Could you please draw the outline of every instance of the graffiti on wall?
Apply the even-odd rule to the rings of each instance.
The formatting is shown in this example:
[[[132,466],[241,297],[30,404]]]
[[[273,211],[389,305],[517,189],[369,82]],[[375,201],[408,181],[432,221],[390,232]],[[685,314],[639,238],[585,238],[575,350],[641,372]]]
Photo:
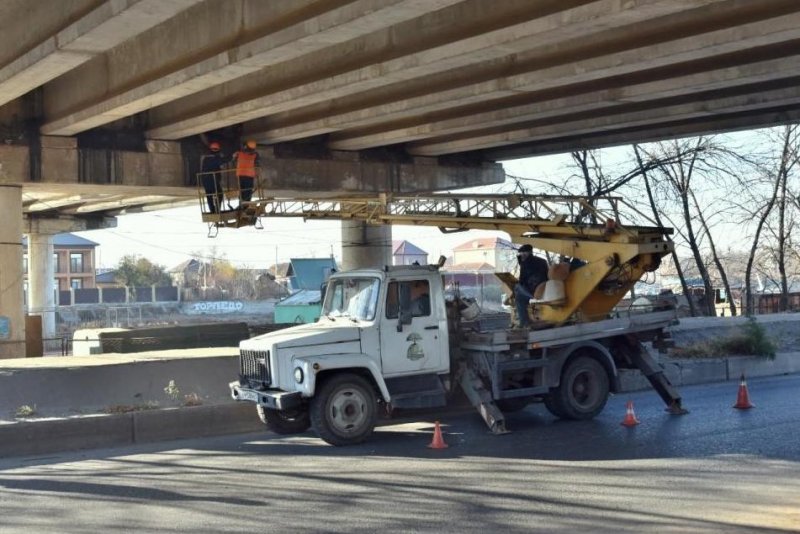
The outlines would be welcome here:
[[[241,312],[244,307],[244,303],[241,301],[202,301],[192,303],[188,310],[188,313],[195,314],[215,314],[234,313]]]

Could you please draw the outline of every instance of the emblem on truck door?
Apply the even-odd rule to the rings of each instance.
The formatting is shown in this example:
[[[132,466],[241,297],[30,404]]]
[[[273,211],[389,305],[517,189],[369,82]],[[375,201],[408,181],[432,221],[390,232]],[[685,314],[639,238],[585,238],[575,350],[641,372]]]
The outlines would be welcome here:
[[[416,343],[423,339],[419,334],[411,332],[408,336],[406,340],[412,342],[407,351],[407,358],[412,361],[421,359],[425,357],[424,351],[421,346]]]

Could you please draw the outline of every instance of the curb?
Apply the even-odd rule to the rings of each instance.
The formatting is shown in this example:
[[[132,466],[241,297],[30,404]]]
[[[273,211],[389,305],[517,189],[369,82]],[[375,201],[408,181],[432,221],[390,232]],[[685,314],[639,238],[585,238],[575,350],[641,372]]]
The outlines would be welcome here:
[[[113,415],[102,415],[56,420],[25,421],[0,426],[0,457],[37,455],[58,452],[121,446],[159,441],[264,431],[263,425],[256,416],[252,404],[229,403],[217,405],[165,409]]]
[[[673,386],[683,386],[738,380],[742,372],[748,377],[780,376],[795,373],[800,373],[800,352],[777,353],[775,360],[768,360],[761,358],[749,356],[708,359],[663,359],[661,363],[665,376]],[[630,392],[651,389],[649,381],[637,370],[619,369],[620,392]]]

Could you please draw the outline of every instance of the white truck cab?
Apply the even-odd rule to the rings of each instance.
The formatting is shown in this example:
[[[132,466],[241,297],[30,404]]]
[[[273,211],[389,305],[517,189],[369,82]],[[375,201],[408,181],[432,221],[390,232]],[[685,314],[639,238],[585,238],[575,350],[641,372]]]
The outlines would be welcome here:
[[[426,405],[445,405],[443,384],[449,385],[450,362],[447,318],[441,276],[436,266],[402,266],[383,269],[365,269],[333,274],[326,289],[321,316],[316,323],[303,325],[249,339],[240,344],[240,380],[229,385],[234,399],[256,402],[261,417],[272,430],[283,433],[303,431],[311,424],[325,440],[337,444],[346,444],[363,440],[373,431],[379,402],[391,404],[394,396],[403,396],[404,385],[419,393],[420,377],[429,382],[433,400]]]

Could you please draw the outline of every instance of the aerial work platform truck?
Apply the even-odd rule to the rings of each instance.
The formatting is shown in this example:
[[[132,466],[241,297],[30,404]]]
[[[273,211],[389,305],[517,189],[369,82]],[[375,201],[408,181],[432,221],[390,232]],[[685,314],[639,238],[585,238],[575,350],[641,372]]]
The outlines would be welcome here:
[[[361,269],[333,274],[328,281],[320,320],[246,340],[240,343],[240,377],[229,385],[234,399],[253,403],[268,429],[283,434],[303,432],[311,426],[322,439],[333,445],[356,444],[369,438],[379,415],[399,409],[444,407],[462,390],[495,435],[507,432],[504,413],[521,409],[533,402],[540,402],[557,417],[574,420],[591,419],[603,410],[609,394],[619,390],[619,369],[641,369],[672,414],[686,413],[679,395],[642,343],[650,342],[659,347],[669,342],[665,328],[676,320],[674,308],[642,313],[614,311],[615,306],[644,274],[655,270],[672,248],[668,228],[620,224],[620,197],[597,198],[513,195],[440,195],[405,197],[382,196],[374,198],[311,200],[260,199],[258,216],[361,220],[371,224],[405,224],[435,226],[447,232],[481,228],[508,232],[516,242],[530,244],[555,255],[555,262],[578,259],[563,280],[549,280],[541,299],[529,303],[530,328],[513,327],[507,315],[484,313],[469,299],[445,290],[440,264]],[[506,275],[500,278],[510,286],[514,277]]]

